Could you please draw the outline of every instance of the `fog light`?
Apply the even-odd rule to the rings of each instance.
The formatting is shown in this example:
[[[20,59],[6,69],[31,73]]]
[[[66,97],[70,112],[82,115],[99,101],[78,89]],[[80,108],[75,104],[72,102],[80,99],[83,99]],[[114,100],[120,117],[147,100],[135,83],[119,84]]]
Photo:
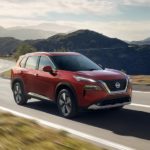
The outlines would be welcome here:
[[[84,89],[87,90],[101,90],[103,89],[99,86],[95,85],[85,85]]]

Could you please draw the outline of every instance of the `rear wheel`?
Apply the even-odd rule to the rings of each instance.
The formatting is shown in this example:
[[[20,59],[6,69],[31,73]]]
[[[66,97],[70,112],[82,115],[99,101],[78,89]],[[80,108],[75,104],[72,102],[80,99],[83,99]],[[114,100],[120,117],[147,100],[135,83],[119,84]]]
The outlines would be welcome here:
[[[25,92],[24,94],[24,90],[23,85],[19,82],[15,82],[13,86],[13,93],[15,101],[18,105],[25,105],[27,102],[27,98]]]
[[[60,114],[64,117],[69,118],[73,117],[77,114],[78,110],[76,101],[75,97],[71,91],[67,89],[63,89],[58,93],[57,100],[57,104]]]

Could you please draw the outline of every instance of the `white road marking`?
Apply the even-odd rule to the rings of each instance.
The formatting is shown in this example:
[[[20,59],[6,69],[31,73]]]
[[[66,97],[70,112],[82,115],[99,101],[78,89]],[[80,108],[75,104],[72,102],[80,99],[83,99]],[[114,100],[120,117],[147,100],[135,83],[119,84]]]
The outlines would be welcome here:
[[[52,123],[38,118],[27,115],[23,113],[18,112],[4,107],[0,106],[0,109],[3,111],[5,111],[15,115],[21,117],[29,119],[34,120],[38,123],[42,125],[47,125],[45,126],[51,127],[57,129],[66,131],[77,136],[79,136],[86,139],[93,141],[106,146],[117,149],[118,150],[136,150],[132,148],[129,148],[129,147],[113,142],[112,142],[108,140],[96,137],[82,132],[69,128],[62,126],[58,124]]]
[[[140,104],[132,103],[129,105],[134,106],[141,107],[150,108],[150,105],[146,105]]]
[[[145,93],[150,94],[150,91],[137,91],[133,90],[134,93]]]

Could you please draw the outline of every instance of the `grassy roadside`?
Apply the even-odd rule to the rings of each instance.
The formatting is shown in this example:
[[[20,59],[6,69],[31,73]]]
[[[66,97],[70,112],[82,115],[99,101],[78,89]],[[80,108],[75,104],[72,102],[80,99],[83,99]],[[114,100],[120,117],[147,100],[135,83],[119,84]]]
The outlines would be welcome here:
[[[7,70],[7,71],[0,73],[0,77],[7,79],[10,79],[11,75],[11,70]]]
[[[150,75],[138,75],[134,76],[131,76],[131,77],[133,84],[145,85],[149,85],[150,87]]]
[[[53,150],[105,150],[101,148],[81,140],[70,137],[69,135],[70,134],[63,131],[58,131],[47,128],[42,127],[34,122],[34,121],[29,120],[14,116],[10,114],[6,113],[0,113],[0,149],[3,150]]]

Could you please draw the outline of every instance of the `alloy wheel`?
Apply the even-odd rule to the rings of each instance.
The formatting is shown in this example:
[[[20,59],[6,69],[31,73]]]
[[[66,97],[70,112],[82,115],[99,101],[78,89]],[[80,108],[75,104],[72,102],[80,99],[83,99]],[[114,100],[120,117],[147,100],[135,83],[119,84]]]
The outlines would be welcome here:
[[[14,94],[16,102],[16,103],[20,103],[21,100],[22,102],[22,91],[20,83],[16,83],[14,87]]]
[[[64,92],[60,95],[59,100],[59,104],[61,111],[62,112],[64,116],[68,116],[71,112],[72,110],[72,106],[71,97],[69,96],[70,95],[65,92]]]

